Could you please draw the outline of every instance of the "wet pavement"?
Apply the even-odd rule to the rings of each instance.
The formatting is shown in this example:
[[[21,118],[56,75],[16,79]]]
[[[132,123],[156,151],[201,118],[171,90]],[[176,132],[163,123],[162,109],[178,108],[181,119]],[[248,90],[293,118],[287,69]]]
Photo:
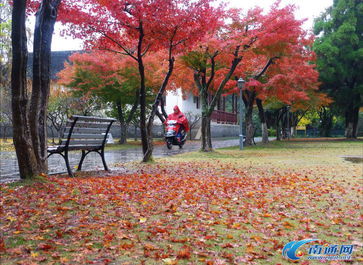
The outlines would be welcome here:
[[[118,150],[105,150],[105,157],[108,167],[112,170],[120,169],[120,163],[134,161],[141,161],[142,157],[142,152],[141,148],[136,149]],[[19,180],[19,176],[18,165],[15,152],[0,152],[0,182],[9,182]],[[178,146],[173,146],[172,150],[168,150],[166,146],[155,146],[153,154],[154,158],[170,156],[187,152],[196,151],[200,149],[200,142],[196,141],[190,142],[189,140],[181,150]],[[82,166],[82,171],[103,170],[103,167],[100,155],[92,151],[85,159]],[[66,171],[65,160],[59,155],[52,155],[49,159],[49,174],[65,173]],[[213,148],[220,148],[225,147],[236,146],[240,143],[238,139],[231,139],[225,140],[221,139],[213,140]],[[70,164],[72,168],[75,171],[81,156],[81,151],[69,153]],[[255,139],[256,143],[261,141],[261,137],[256,137]]]

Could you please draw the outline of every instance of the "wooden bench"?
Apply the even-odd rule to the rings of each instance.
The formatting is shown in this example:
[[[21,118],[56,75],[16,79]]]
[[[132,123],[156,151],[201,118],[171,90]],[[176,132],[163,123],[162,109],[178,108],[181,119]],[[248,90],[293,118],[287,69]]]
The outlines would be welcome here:
[[[67,122],[64,130],[61,136],[59,145],[48,147],[48,159],[51,155],[58,154],[64,158],[69,176],[74,176],[69,163],[69,159],[68,155],[69,151],[82,150],[82,155],[77,170],[80,171],[84,160],[87,155],[92,152],[96,152],[101,156],[104,168],[107,172],[108,170],[104,155],[104,148],[107,140],[107,136],[111,127],[112,123],[116,121],[115,119],[73,115]]]

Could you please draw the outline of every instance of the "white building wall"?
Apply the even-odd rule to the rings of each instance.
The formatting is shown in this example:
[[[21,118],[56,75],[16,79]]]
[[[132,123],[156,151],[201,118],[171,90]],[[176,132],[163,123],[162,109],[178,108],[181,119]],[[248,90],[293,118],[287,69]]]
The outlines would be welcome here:
[[[196,103],[193,102],[193,97],[192,93],[189,94],[186,99],[183,99],[181,89],[177,89],[176,91],[167,91],[166,94],[166,101],[165,110],[167,114],[171,114],[173,111],[174,106],[177,105],[181,111],[185,114],[189,112],[193,113],[194,114],[201,114],[201,108],[197,109],[196,107]],[[160,120],[157,118],[155,118],[155,124],[161,124]]]

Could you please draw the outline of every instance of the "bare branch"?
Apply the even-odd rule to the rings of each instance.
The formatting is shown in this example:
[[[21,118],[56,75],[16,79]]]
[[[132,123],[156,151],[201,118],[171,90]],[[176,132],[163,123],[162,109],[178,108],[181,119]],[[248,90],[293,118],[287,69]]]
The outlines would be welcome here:
[[[91,29],[101,34],[105,37],[110,40],[123,50],[124,50],[126,54],[132,58],[137,61],[138,59],[129,51],[113,38],[107,34],[103,31],[98,30],[93,27],[94,26],[89,26]]]
[[[211,61],[211,75],[207,83],[206,89],[207,87],[207,90],[210,86],[214,78],[215,74],[215,59],[216,57],[219,53],[219,51],[217,51],[210,57]]]

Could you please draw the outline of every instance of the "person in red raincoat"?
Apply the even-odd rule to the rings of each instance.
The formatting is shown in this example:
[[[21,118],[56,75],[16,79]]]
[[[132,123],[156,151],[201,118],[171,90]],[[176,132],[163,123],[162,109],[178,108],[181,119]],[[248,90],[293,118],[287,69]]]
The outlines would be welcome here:
[[[189,124],[187,119],[184,114],[180,111],[179,107],[176,104],[173,109],[173,113],[169,114],[167,120],[176,120],[177,122],[178,123],[182,125],[182,129],[186,132],[190,131],[189,130]]]
[[[184,114],[180,111],[179,107],[176,105],[173,109],[173,113],[169,114],[167,120],[165,121],[165,125],[166,124],[168,120],[176,120],[179,125],[180,123],[180,127],[177,133],[177,136],[176,136],[179,142],[186,136],[186,134],[189,130],[189,124],[187,119]]]

